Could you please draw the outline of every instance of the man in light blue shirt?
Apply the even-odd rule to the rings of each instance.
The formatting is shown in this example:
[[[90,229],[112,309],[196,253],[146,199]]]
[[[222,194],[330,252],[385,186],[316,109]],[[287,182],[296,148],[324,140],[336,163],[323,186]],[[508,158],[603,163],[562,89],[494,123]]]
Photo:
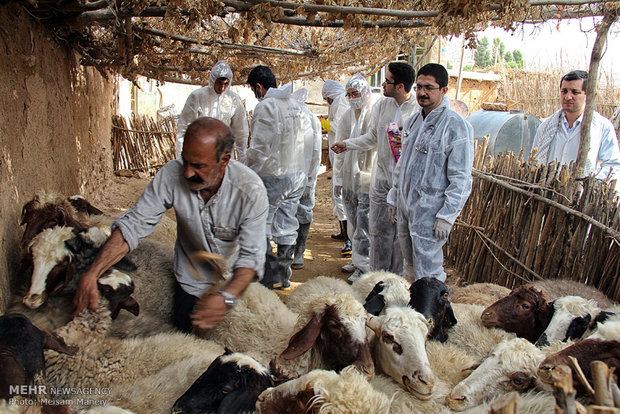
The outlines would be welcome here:
[[[568,164],[576,159],[580,144],[582,120],[587,98],[586,93],[588,77],[588,72],[577,70],[568,73],[562,77],[560,88],[562,108],[541,123],[534,139],[532,152],[534,157],[545,164],[555,161],[561,164]],[[620,178],[620,151],[617,138],[613,126],[609,120],[594,111],[590,133],[590,150],[587,155],[585,174],[595,174],[597,179],[603,180]]]
[[[261,279],[264,267],[265,235],[268,208],[267,193],[260,178],[245,165],[231,159],[234,141],[230,128],[217,119],[202,116],[189,125],[184,137],[182,160],[168,161],[149,184],[134,206],[117,218],[112,225],[112,234],[91,266],[81,278],[75,300],[77,314],[87,306],[92,312],[98,305],[97,279],[111,266],[136,247],[146,237],[151,234],[165,212],[174,206],[177,224],[177,240],[175,244],[174,274],[176,281],[173,315],[175,326],[185,332],[191,331],[192,324],[205,329],[215,326],[225,315],[228,309],[256,276]],[[194,252],[205,251],[222,255],[226,259],[228,283],[217,295],[208,289],[217,282],[219,277],[211,268],[192,256]],[[192,267],[197,269],[202,277],[199,281],[189,272]]]

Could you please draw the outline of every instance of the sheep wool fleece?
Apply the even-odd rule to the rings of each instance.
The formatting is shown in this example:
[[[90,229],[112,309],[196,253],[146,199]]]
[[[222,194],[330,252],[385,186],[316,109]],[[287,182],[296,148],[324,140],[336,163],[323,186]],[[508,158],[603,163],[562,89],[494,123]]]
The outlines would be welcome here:
[[[443,254],[442,247],[446,240],[437,240],[432,232],[436,219],[442,219],[452,225],[461,211],[471,191],[472,186],[473,144],[473,129],[462,117],[449,108],[449,99],[445,96],[440,105],[423,118],[422,111],[415,114],[407,123],[401,158],[396,167],[394,174],[394,185],[388,196],[388,202],[398,207],[398,233],[404,258],[404,275],[411,278],[431,276],[445,282],[446,276],[443,266]]]

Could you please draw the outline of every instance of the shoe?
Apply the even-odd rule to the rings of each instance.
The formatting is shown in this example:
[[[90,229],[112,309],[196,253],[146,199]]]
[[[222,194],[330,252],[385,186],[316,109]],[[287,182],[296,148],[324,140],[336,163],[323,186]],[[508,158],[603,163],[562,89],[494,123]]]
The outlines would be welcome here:
[[[291,266],[293,261],[294,255],[294,245],[286,245],[278,244],[277,253],[277,266],[278,280],[280,285],[279,288],[282,289],[286,287],[286,286],[290,287],[290,278],[292,274]],[[273,287],[277,289],[276,282]]]
[[[349,263],[342,266],[341,271],[344,273],[353,273],[356,269],[355,264],[354,266],[352,262],[349,262]]]
[[[347,283],[351,285],[355,282],[360,279],[364,272],[359,269],[356,269],[349,277],[347,280]]]
[[[335,240],[345,240],[346,236],[347,222],[346,220],[342,221],[339,221],[340,231],[340,233],[335,233],[331,234],[331,238]]]
[[[303,257],[310,227],[310,223],[305,223],[299,225],[297,238],[294,251],[294,257],[291,266],[292,269],[300,269],[304,268],[304,257]]]
[[[352,245],[350,240],[346,238],[343,248],[341,250],[341,254],[344,256],[353,254],[352,253]]]

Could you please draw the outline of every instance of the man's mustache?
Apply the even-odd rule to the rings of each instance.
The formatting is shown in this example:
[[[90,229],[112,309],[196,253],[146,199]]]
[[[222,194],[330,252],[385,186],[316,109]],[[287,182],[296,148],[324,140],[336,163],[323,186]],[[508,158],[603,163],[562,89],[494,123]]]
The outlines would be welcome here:
[[[200,184],[204,182],[203,181],[198,175],[194,175],[194,176],[187,178],[186,179],[186,180],[191,182]]]

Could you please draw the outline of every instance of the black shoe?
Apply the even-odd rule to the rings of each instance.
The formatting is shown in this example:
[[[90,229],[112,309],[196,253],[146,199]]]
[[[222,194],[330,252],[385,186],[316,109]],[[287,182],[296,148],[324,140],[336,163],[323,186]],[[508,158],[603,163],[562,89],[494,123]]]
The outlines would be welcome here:
[[[330,237],[335,240],[344,240],[344,235],[341,233],[332,233]]]
[[[341,254],[344,256],[353,254],[352,253],[352,245],[350,240],[348,239],[346,239],[343,247],[341,250]]]
[[[335,240],[345,240],[347,237],[347,221],[345,220],[343,221],[339,221],[340,231],[340,233],[335,233],[331,234],[331,238]]]

